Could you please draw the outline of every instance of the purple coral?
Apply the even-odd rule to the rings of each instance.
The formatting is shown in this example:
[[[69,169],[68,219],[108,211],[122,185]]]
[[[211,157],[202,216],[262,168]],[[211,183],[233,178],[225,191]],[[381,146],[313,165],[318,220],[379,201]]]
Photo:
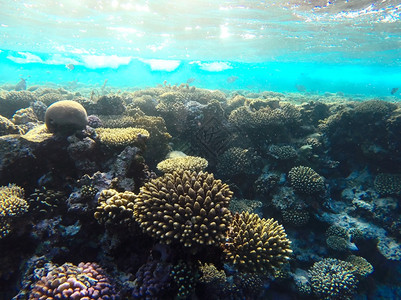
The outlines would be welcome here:
[[[165,296],[171,288],[171,280],[170,275],[171,265],[163,262],[151,261],[141,266],[137,272],[135,282],[135,287],[133,291],[132,296],[137,299],[163,299],[163,296]]]
[[[56,267],[34,285],[29,296],[29,300],[56,299],[66,299],[81,300],[102,299],[117,300],[119,297],[110,281],[101,267],[95,263],[81,263],[77,266],[70,263],[66,263],[59,267]]]

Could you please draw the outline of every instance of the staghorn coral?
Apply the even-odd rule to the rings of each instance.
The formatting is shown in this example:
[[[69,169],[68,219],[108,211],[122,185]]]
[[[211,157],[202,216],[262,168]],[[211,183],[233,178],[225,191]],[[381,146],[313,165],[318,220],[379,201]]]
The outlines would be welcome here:
[[[360,276],[362,277],[366,277],[372,273],[373,273],[374,269],[372,265],[364,258],[360,256],[352,255],[351,255],[347,257],[346,261],[352,264],[355,268],[355,273]]]
[[[86,128],[87,122],[87,114],[85,109],[82,105],[77,102],[69,100],[64,100],[55,103],[49,106],[46,111],[45,116],[45,120],[46,126],[50,132],[55,133],[71,133],[77,130],[81,130]]]
[[[112,189],[107,190],[102,190],[99,196],[98,205],[94,214],[95,219],[101,224],[103,224],[108,227],[113,226],[122,226],[133,229],[135,225],[135,221],[133,215],[134,203],[136,196],[133,192],[126,191],[122,193]]]
[[[358,281],[354,273],[355,268],[351,263],[331,258],[327,258],[313,264],[309,272],[310,280],[313,293],[320,299],[351,299],[356,289]]]
[[[149,137],[149,133],[147,130],[138,128],[130,127],[125,128],[97,128],[96,132],[101,143],[107,146],[114,147],[124,147],[129,145],[133,145],[137,146],[142,144],[142,140]]]
[[[262,273],[270,271],[274,268],[278,268],[289,259],[289,255],[293,252],[290,248],[291,243],[287,237],[283,227],[272,219],[261,219],[258,215],[245,212],[240,214],[236,214],[227,234],[226,242],[223,249],[225,254],[226,260],[235,265],[238,270],[253,273]]]
[[[218,245],[224,240],[226,231],[231,221],[232,217],[228,208],[232,193],[227,185],[214,178],[213,174],[202,172],[179,171],[179,172],[168,173],[163,176],[147,182],[141,189],[134,206],[134,215],[144,232],[161,241],[168,244],[175,242],[179,243],[186,247],[194,247],[204,245]]]
[[[1,186],[0,189],[0,237],[4,237],[9,233],[12,228],[11,223],[14,219],[24,214],[28,211],[28,203],[23,199],[24,195],[24,189],[14,184],[10,184],[7,186]]]
[[[303,166],[297,166],[299,167],[294,167],[289,171],[288,176],[292,187],[298,192],[311,195],[312,194],[318,194],[324,192],[325,188],[324,179],[316,172],[312,168]]]
[[[114,300],[119,299],[118,294],[103,270],[97,263],[85,263],[81,262],[77,266],[70,263],[66,263],[60,266],[55,268],[49,272],[34,285],[29,295],[29,300],[54,299],[79,299],[83,300],[100,299],[107,299]]]
[[[172,173],[173,171],[182,170],[194,171],[196,172],[203,171],[208,165],[208,161],[205,159],[200,157],[192,156],[183,156],[185,157],[181,157],[169,158],[164,160],[157,164],[157,169],[163,172],[164,173]]]
[[[381,173],[376,176],[374,183],[375,190],[380,194],[383,195],[401,195],[401,174],[393,174]]]

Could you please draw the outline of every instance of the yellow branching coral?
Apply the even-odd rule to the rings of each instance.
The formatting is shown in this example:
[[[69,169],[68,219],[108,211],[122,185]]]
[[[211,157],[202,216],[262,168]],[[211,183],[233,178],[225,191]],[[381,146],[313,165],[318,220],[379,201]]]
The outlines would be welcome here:
[[[142,187],[134,206],[134,214],[143,231],[167,244],[175,242],[187,247],[194,247],[202,245],[220,245],[224,240],[226,231],[233,218],[228,208],[232,193],[227,185],[220,180],[216,180],[213,175],[206,172],[198,172],[181,171],[179,172],[167,173],[163,176],[149,181]]]
[[[149,138],[149,132],[145,129],[130,127],[125,128],[96,128],[96,132],[99,138],[100,142],[108,146],[122,146],[120,147],[131,145],[136,145],[143,138]]]
[[[23,199],[24,195],[24,189],[18,186],[13,184],[9,184],[8,186],[4,186],[0,187],[0,238],[4,237],[10,232],[11,228],[10,223],[14,218],[22,215],[27,212],[28,208],[28,203]]]
[[[308,194],[316,194],[321,193],[325,191],[325,186],[323,177],[322,177],[315,171],[312,168],[304,166],[297,166],[299,167],[294,167],[289,171],[288,176],[290,180],[292,187],[297,191],[301,193]]]
[[[290,248],[291,243],[286,234],[282,225],[280,225],[272,219],[262,219],[256,214],[251,214],[245,212],[240,214],[236,214],[230,227],[224,247],[225,256],[227,260],[235,265],[238,270],[246,272],[264,272],[271,271],[274,267],[279,267],[289,259],[289,255],[293,252]]]
[[[165,173],[172,173],[173,171],[182,170],[196,171],[197,172],[204,170],[208,165],[208,161],[205,159],[200,157],[192,156],[183,156],[185,157],[181,157],[169,158],[162,161],[157,165],[157,169]]]
[[[94,214],[94,216],[98,221],[98,222],[107,226],[112,226],[121,225],[130,228],[134,227],[135,221],[133,215],[134,201],[136,197],[134,193],[127,191],[122,193],[117,191],[113,189],[109,189],[101,191],[98,201],[98,205]]]

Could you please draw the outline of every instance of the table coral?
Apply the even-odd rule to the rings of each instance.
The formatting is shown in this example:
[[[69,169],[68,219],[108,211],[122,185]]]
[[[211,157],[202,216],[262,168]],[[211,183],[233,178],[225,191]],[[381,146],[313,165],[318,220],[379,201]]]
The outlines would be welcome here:
[[[248,272],[258,272],[262,273],[270,271],[274,268],[279,267],[284,263],[288,261],[289,257],[292,252],[290,248],[291,243],[286,234],[282,225],[280,225],[272,219],[261,219],[258,215],[246,213],[236,214],[227,234],[227,238],[224,247],[225,259],[233,264],[238,270]]]
[[[97,263],[81,263],[77,266],[70,263],[66,263],[52,270],[34,285],[28,299],[30,300],[53,299],[79,299],[83,300],[100,299],[107,299],[114,300],[119,299],[118,294],[103,270]]]
[[[226,231],[231,221],[232,217],[228,208],[232,193],[227,185],[220,180],[215,179],[213,175],[206,172],[198,172],[181,171],[166,174],[148,182],[142,187],[134,206],[134,214],[143,231],[167,244],[175,242],[187,247],[192,247],[204,245],[220,245],[224,240]]]
[[[326,258],[314,264],[309,271],[310,279],[313,293],[320,299],[351,299],[357,287],[358,281],[354,273],[355,268],[351,263],[331,258]]]
[[[130,145],[134,145],[136,146],[142,144],[143,139],[149,138],[149,132],[145,129],[130,127],[125,128],[96,128],[96,132],[101,143],[108,146],[115,147],[124,147]]]
[[[208,165],[208,161],[205,159],[200,157],[192,156],[184,156],[186,157],[181,157],[169,158],[164,160],[157,164],[157,169],[165,173],[172,173],[173,171],[180,170],[186,170],[200,172],[198,171],[203,171]]]
[[[324,192],[325,188],[324,179],[315,171],[312,168],[304,166],[297,166],[299,167],[294,167],[289,171],[288,176],[292,187],[298,192],[311,195],[312,194],[316,194]]]

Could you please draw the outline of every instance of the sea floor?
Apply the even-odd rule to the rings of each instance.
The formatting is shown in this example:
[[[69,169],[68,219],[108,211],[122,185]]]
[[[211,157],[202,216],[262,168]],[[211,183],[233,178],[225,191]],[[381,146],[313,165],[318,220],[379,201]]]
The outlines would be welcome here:
[[[20,86],[4,84],[0,88],[0,268],[0,299],[120,299],[400,299],[401,221],[401,104],[392,97],[372,98],[367,96],[338,93],[313,94],[305,92],[291,93],[214,90],[203,89],[189,84],[171,85],[166,82],[150,88],[123,88],[64,85]]]

